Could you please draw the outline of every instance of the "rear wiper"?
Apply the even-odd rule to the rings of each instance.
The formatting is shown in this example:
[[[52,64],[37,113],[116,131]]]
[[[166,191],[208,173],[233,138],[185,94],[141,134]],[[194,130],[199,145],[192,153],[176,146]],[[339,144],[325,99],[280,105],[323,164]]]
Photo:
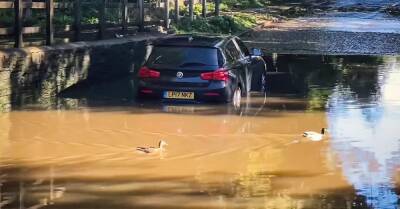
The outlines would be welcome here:
[[[193,66],[207,66],[208,64],[196,62],[187,62],[182,64],[178,67]]]

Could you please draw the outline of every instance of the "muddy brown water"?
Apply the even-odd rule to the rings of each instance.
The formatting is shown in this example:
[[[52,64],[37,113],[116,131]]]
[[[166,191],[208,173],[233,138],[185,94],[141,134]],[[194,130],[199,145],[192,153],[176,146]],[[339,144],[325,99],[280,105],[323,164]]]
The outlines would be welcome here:
[[[400,58],[395,56],[377,57],[334,56],[288,56],[280,56],[269,77],[269,91],[267,95],[253,94],[244,100],[240,111],[227,104],[182,104],[154,101],[130,101],[129,94],[121,100],[121,81],[96,85],[67,94],[66,99],[78,100],[76,108],[40,108],[32,104],[23,106],[0,116],[0,208],[247,208],[399,208],[400,137],[397,132],[400,116]],[[135,149],[139,146],[155,146],[162,139],[169,143],[164,152],[151,154],[138,153]],[[318,131],[325,126],[329,131],[321,141],[313,141],[301,136],[305,130]]]

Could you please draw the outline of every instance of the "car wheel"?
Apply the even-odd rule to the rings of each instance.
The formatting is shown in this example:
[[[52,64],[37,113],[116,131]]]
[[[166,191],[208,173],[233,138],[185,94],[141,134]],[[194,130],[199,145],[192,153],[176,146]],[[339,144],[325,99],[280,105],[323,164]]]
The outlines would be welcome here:
[[[235,108],[239,109],[241,105],[241,103],[242,91],[240,86],[238,86],[235,90],[233,94],[232,103]]]

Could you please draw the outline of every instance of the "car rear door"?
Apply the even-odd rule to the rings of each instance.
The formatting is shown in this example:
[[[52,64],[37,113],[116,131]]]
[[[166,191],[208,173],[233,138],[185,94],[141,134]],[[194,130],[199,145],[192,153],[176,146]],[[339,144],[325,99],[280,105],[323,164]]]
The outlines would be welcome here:
[[[239,82],[242,84],[243,92],[247,92],[248,88],[247,87],[247,65],[243,55],[242,54],[237,45],[232,38],[226,45],[225,48],[225,53],[228,63],[231,63],[232,66],[230,67],[238,78]]]
[[[234,38],[241,52],[244,57],[244,62],[246,63],[247,69],[247,78],[246,76],[248,86],[250,91],[252,84],[253,86],[252,81],[257,81],[261,78],[261,74],[264,73],[265,69],[265,62],[260,59],[253,59],[248,49],[244,43],[238,38]]]

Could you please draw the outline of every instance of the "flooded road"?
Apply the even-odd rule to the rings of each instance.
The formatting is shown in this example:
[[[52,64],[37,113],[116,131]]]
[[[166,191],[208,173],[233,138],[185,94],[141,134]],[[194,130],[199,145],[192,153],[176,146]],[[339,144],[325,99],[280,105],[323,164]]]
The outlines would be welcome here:
[[[253,94],[244,101],[240,110],[234,109],[228,104],[176,104],[154,101],[133,101],[129,79],[74,88],[56,100],[69,101],[43,107],[37,104],[26,104],[11,112],[0,115],[0,208],[230,208],[371,208],[394,209],[399,207],[400,175],[400,138],[397,130],[400,117],[400,57],[334,56],[279,55],[270,69],[268,95]],[[136,146],[155,146],[162,139],[168,143],[165,151],[148,154],[136,152]],[[301,136],[304,131],[318,131],[323,127],[328,128],[328,132],[321,141],[312,141]]]

